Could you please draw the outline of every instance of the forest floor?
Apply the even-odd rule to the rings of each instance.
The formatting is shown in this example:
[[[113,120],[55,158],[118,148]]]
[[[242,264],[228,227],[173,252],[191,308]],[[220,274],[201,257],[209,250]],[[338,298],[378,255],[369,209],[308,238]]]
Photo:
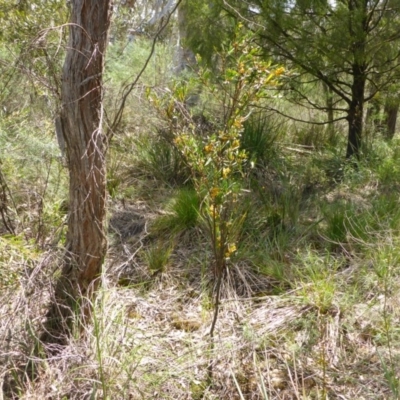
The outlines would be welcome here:
[[[215,310],[215,267],[209,231],[201,216],[199,196],[188,182],[187,170],[168,141],[154,106],[146,97],[146,86],[166,92],[171,56],[169,46],[160,46],[152,64],[129,100],[120,132],[113,139],[108,154],[108,252],[90,323],[82,330],[77,322],[67,345],[50,352],[39,339],[63,258],[68,206],[68,173],[54,137],[53,120],[43,99],[16,92],[14,104],[0,120],[0,188],[5,196],[0,201],[0,400],[16,399],[33,400],[131,399],[188,400],[236,399],[303,400],[319,399],[358,400],[400,399],[400,140],[386,141],[378,133],[366,132],[362,160],[355,165],[344,162],[345,127],[338,122],[334,136],[320,125],[304,126],[267,113],[243,131],[243,142],[250,157],[238,209],[242,214],[235,251],[229,254],[213,344],[209,337]],[[110,48],[107,75],[106,105],[111,111],[120,89],[141,69],[150,44],[137,42],[131,52]],[[221,107],[204,95],[208,114],[218,122]],[[280,107],[294,107],[277,98],[272,98]]]
[[[362,244],[371,249],[367,255],[355,251],[361,240],[354,237],[330,254],[299,243],[296,248],[287,247],[279,267],[292,271],[293,282],[262,272],[243,256],[231,262],[223,285],[221,306],[216,329],[214,348],[211,353],[209,333],[214,311],[212,293],[213,282],[212,261],[204,234],[198,226],[181,232],[170,241],[156,241],[150,230],[158,218],[170,212],[161,206],[174,190],[157,188],[133,199],[109,200],[109,250],[101,288],[94,306],[93,322],[84,333],[76,333],[58,356],[40,359],[32,355],[50,296],[50,288],[62,258],[62,251],[51,246],[45,251],[35,251],[35,245],[20,245],[24,238],[12,241],[9,236],[1,237],[3,272],[1,291],[0,358],[3,398],[42,399],[381,399],[398,398],[398,324],[400,316],[397,238],[389,231],[378,243]],[[170,245],[162,270],[152,270],[148,254],[163,254]],[[343,186],[332,191],[329,196],[357,198],[356,194]],[[294,277],[293,265],[300,272]],[[212,378],[208,375],[212,364]]]

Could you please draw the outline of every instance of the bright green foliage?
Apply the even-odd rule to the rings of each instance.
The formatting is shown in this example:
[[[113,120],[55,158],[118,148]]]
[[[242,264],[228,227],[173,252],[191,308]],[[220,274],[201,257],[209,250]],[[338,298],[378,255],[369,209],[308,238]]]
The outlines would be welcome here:
[[[158,218],[153,227],[153,231],[157,233],[167,232],[174,234],[179,234],[184,231],[192,228],[197,225],[200,213],[200,201],[198,193],[193,188],[187,187],[183,187],[177,191],[176,195],[172,198],[166,208],[167,214]]]
[[[181,223],[183,227],[190,228],[196,225],[199,214],[199,209],[200,205],[199,202],[199,198],[197,194],[193,189],[187,188],[182,188],[179,192],[173,205],[172,208],[177,217],[177,220]]]

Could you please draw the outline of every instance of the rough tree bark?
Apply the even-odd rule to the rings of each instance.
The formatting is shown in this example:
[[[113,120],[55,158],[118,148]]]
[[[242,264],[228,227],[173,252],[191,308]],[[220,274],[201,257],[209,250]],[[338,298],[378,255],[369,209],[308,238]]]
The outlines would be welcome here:
[[[60,337],[70,333],[73,311],[80,307],[79,311],[84,319],[90,314],[90,306],[87,300],[94,296],[106,251],[106,240],[104,230],[106,186],[106,173],[105,156],[107,145],[102,129],[103,110],[102,105],[103,90],[102,79],[107,38],[111,15],[112,0],[72,0],[71,21],[69,27],[69,42],[62,77],[62,106],[60,118],[61,129],[65,140],[69,177],[69,204],[68,231],[66,241],[66,254],[60,278],[55,288],[54,301],[49,311],[47,329],[43,339],[48,342],[59,341]]]
[[[367,77],[366,52],[366,45],[369,27],[368,16],[368,0],[352,0],[348,2],[349,18],[349,32],[354,39],[351,45],[350,50],[353,58],[352,67],[351,99],[349,106],[347,118],[348,120],[348,140],[346,158],[349,159],[354,156],[358,159],[360,158],[361,144],[363,125],[363,114],[365,98],[365,92]]]
[[[365,90],[366,81],[365,66],[355,63],[353,66],[353,82],[351,87],[352,93],[352,97],[349,106],[347,120],[348,118],[348,140],[346,158],[350,158],[354,156],[359,159],[361,147],[361,142],[363,127],[363,114]]]

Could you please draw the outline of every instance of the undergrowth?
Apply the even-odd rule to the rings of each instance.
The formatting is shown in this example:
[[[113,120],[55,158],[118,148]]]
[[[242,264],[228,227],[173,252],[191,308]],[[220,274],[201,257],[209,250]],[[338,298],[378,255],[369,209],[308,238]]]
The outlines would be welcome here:
[[[400,304],[399,247],[400,207],[396,190],[400,187],[399,168],[400,143],[396,139],[389,144],[376,137],[356,169],[346,164],[335,147],[318,143],[315,132],[291,125],[277,116],[254,112],[241,126],[238,151],[246,153],[246,161],[240,169],[233,165],[225,175],[240,180],[240,194],[231,201],[237,216],[230,221],[231,239],[225,241],[223,259],[227,259],[213,350],[207,337],[213,320],[214,255],[204,210],[225,204],[233,191],[233,185],[220,186],[220,192],[212,192],[218,180],[199,190],[193,172],[147,100],[143,86],[138,87],[131,105],[142,104],[140,114],[130,110],[109,154],[108,189],[110,245],[100,290],[93,308],[92,322],[84,332],[77,330],[58,357],[33,357],[58,266],[61,262],[68,206],[66,202],[66,172],[52,130],[51,116],[44,109],[34,125],[23,110],[3,117],[0,123],[0,169],[8,188],[6,210],[15,232],[9,232],[0,219],[0,384],[4,398],[36,399],[202,399],[398,399],[399,393]],[[211,154],[211,143],[217,148],[220,110],[207,109],[208,94],[200,93],[201,104],[192,112],[194,117],[203,106],[202,129],[192,131],[202,142],[201,154]],[[130,77],[125,67],[135,49],[112,50],[109,62],[109,83],[117,86]],[[164,71],[156,78],[151,71],[140,84],[155,86],[159,94],[168,80],[167,66],[153,66]],[[207,372],[211,358],[213,371],[211,383]],[[26,377],[34,364],[36,379]],[[144,52],[149,46],[143,42],[137,44]],[[224,177],[223,165],[219,177]]]

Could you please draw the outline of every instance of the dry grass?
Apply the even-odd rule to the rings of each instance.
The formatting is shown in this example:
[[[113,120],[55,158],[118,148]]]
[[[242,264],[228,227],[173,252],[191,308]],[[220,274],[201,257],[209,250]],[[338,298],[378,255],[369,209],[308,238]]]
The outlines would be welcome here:
[[[147,227],[125,236],[114,234],[114,241],[109,253],[108,268],[102,278],[103,284],[94,306],[93,322],[83,335],[76,334],[56,357],[39,359],[32,356],[50,294],[51,271],[57,266],[58,256],[50,252],[44,255],[28,276],[21,273],[17,287],[2,288],[0,336],[0,379],[3,389],[3,399],[215,399],[385,399],[394,398],[385,379],[383,363],[389,366],[390,357],[398,358],[397,333],[393,332],[391,356],[382,329],[383,307],[390,310],[391,327],[396,328],[400,317],[398,299],[400,281],[391,281],[390,293],[378,287],[350,301],[347,286],[352,281],[359,281],[361,271],[367,280],[368,272],[362,271],[362,265],[355,263],[346,272],[340,271],[334,273],[337,289],[331,307],[323,313],[301,293],[313,288],[301,282],[289,292],[274,296],[252,297],[257,277],[245,263],[231,266],[229,278],[224,285],[221,310],[216,329],[214,354],[210,354],[208,334],[212,318],[211,298],[207,288],[212,277],[207,267],[208,261],[200,242],[190,250],[185,249],[185,243],[175,248],[173,262],[164,273],[152,277],[140,256],[140,247],[148,244]],[[156,213],[149,208],[135,203],[129,209],[146,226]],[[208,381],[207,368],[211,358],[213,365],[213,381]],[[118,230],[117,215],[127,217],[120,209],[114,215],[113,229]],[[30,379],[29,365],[35,365],[34,379]],[[123,275],[125,286],[117,285]]]
[[[322,246],[324,239],[317,230],[306,238],[289,225],[286,241],[274,243],[273,253],[265,254],[263,263],[275,262],[287,271],[281,283],[253,265],[252,244],[260,251],[269,252],[261,230],[245,242],[244,256],[233,259],[223,286],[221,308],[216,328],[214,351],[210,354],[209,332],[213,314],[212,283],[212,258],[202,226],[189,228],[170,237],[164,232],[153,231],[158,218],[168,212],[167,204],[173,190],[152,180],[144,181],[140,174],[127,176],[122,169],[123,182],[118,189],[122,196],[109,201],[109,250],[101,287],[95,303],[92,322],[82,334],[78,329],[56,356],[49,356],[38,340],[52,293],[50,289],[62,260],[62,252],[54,248],[40,250],[24,238],[0,237],[0,399],[172,399],[302,399],[381,400],[398,398],[398,381],[400,298],[398,231],[388,229],[378,233],[368,232],[371,239],[369,244],[357,237],[346,236],[347,243],[328,254]],[[357,202],[362,205],[356,212],[375,213],[372,202],[375,191],[361,193],[343,185],[337,190],[319,200],[327,203]],[[158,240],[171,241],[171,253],[164,269],[155,274],[146,263],[146,253]],[[318,220],[319,216],[301,210],[301,220]],[[259,210],[250,229],[257,229],[263,216]],[[213,380],[209,381],[207,369],[211,361],[213,366]],[[314,249],[305,245],[315,237]],[[127,191],[132,185],[136,191]]]

